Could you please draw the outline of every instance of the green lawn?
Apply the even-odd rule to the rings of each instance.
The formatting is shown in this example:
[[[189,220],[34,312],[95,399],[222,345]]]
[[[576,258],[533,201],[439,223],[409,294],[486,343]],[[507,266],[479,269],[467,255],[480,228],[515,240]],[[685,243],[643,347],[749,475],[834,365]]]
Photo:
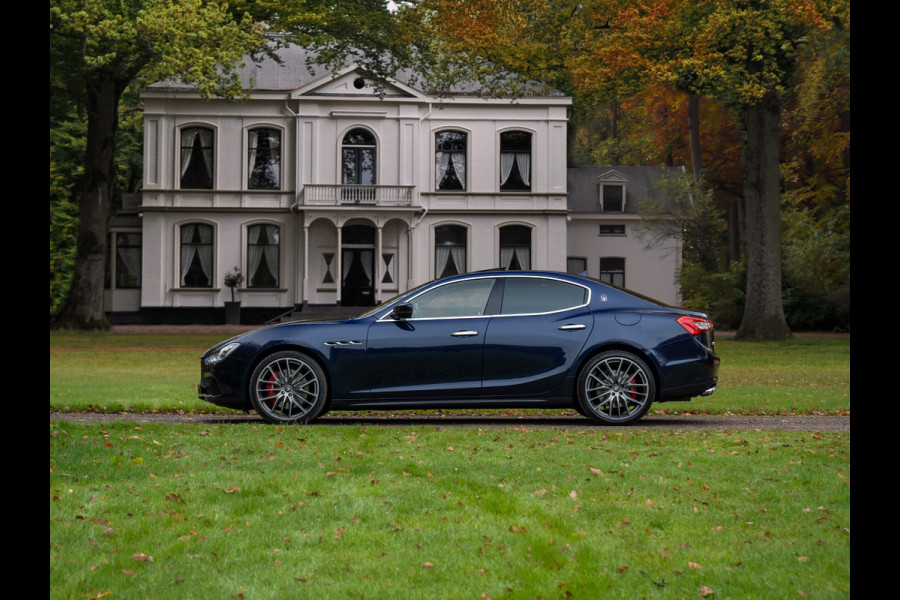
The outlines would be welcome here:
[[[216,407],[196,399],[196,386],[199,376],[199,354],[223,337],[212,335],[162,335],[148,334],[120,335],[109,333],[54,333],[50,337],[50,405],[52,410],[72,410],[143,411],[152,410],[213,411]],[[650,409],[669,413],[688,412],[714,414],[850,414],[850,343],[848,339],[803,339],[782,342],[738,342],[727,339],[717,341],[717,351],[722,359],[719,388],[712,396],[685,403],[659,404]]]
[[[50,582],[52,598],[230,598],[668,598],[708,596],[723,598],[848,598],[850,585],[850,436],[832,433],[728,432],[658,432],[587,427],[582,431],[416,427],[277,427],[258,424],[179,426],[119,424],[91,425],[50,422]]]
[[[77,424],[50,419],[50,597],[55,599],[144,598],[162,599],[483,598],[850,598],[850,435],[840,433],[735,431],[673,431],[585,426],[576,430],[478,427],[272,426],[254,421],[215,425]],[[219,338],[202,335],[51,334],[51,410],[215,410],[195,397],[199,353]],[[723,361],[720,388],[711,398],[659,406],[693,412],[849,414],[849,341],[805,340],[761,344],[720,340],[717,347]]]

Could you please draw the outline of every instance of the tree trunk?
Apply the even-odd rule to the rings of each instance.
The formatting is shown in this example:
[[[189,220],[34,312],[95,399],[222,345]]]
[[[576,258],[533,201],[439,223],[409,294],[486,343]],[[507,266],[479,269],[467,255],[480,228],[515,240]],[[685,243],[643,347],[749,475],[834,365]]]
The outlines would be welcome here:
[[[86,158],[83,193],[80,202],[77,247],[71,287],[62,314],[54,327],[65,329],[109,329],[109,324],[103,309],[103,301],[107,246],[107,232],[111,192],[113,187],[115,141],[118,119],[118,103],[122,88],[115,77],[108,73],[97,75],[87,82],[87,121]]]
[[[746,221],[745,242],[746,246],[747,278],[744,315],[736,336],[740,339],[782,339],[792,336],[784,316],[781,277],[781,235],[779,150],[781,129],[779,102],[763,100],[759,104],[744,108],[743,115],[745,141],[743,162]]]

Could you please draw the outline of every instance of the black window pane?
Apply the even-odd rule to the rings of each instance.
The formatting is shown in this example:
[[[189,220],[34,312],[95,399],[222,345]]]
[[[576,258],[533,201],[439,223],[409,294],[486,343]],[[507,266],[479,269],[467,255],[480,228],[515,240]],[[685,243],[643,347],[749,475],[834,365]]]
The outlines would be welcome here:
[[[623,186],[617,185],[603,185],[603,208],[604,212],[623,212]]]
[[[501,133],[501,152],[531,152],[531,133],[523,131],[511,131]]]
[[[249,162],[250,168],[249,189],[280,189],[281,161],[281,148],[280,131],[269,128],[259,128],[251,131],[249,135]]]
[[[212,226],[204,224],[188,224],[181,227],[181,245],[180,249],[181,283],[182,287],[202,287],[207,288],[212,287],[212,269],[213,261]]]
[[[443,131],[435,134],[435,190],[465,190],[466,170],[467,133],[455,131]]]
[[[435,277],[440,278],[460,274],[466,271],[466,261],[467,231],[465,227],[457,225],[444,225],[435,228]]]
[[[466,227],[455,225],[444,225],[435,228],[435,241],[436,245],[466,245]]]
[[[522,131],[511,131],[500,133],[500,189],[504,191],[527,191],[531,189],[531,133]]]
[[[606,257],[600,259],[600,280],[622,287],[625,287],[625,259],[617,257]]]
[[[116,233],[116,289],[139,288],[141,283],[141,233]]]
[[[213,161],[214,157],[213,146],[213,131],[207,128],[194,127],[181,130],[181,168],[180,175],[181,187],[187,189],[211,189],[213,185]]]
[[[278,227],[273,225],[256,225],[248,228],[248,286],[252,288],[278,288],[279,261],[280,257],[280,232]]]
[[[344,136],[343,145],[367,145],[374,146],[376,142],[374,135],[369,131],[364,129],[353,129]]]

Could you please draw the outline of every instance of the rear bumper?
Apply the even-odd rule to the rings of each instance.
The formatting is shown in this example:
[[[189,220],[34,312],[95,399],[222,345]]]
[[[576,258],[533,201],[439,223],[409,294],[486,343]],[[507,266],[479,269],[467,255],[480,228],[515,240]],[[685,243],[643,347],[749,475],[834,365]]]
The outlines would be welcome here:
[[[717,387],[720,359],[702,340],[694,337],[690,344],[676,345],[666,348],[671,352],[666,355],[668,360],[661,374],[661,391],[658,402],[685,400],[699,396],[710,396],[716,391]]]
[[[680,387],[667,389],[661,394],[657,401],[659,402],[678,401],[686,401],[698,396],[709,396],[713,394],[717,387],[717,377],[713,377],[706,381]]]

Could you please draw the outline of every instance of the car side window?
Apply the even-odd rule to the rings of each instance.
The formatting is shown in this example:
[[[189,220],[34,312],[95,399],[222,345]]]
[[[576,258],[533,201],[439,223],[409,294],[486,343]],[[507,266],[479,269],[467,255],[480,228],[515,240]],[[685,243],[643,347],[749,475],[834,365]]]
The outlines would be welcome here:
[[[439,318],[477,316],[483,315],[495,281],[491,278],[484,278],[450,283],[428,291],[418,296],[411,301],[413,308],[412,318]]]
[[[506,279],[501,314],[535,314],[559,311],[585,304],[588,298],[588,290],[583,287],[558,280],[552,279],[529,277],[511,277]]]

